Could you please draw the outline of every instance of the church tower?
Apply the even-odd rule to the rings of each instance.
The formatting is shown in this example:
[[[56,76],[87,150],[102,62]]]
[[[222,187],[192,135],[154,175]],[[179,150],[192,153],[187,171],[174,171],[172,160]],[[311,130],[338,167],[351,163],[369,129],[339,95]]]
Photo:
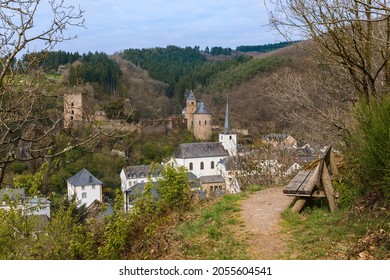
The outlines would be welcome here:
[[[195,112],[197,108],[197,101],[191,89],[186,100],[185,118],[187,122],[187,129],[190,130],[192,129],[193,125],[193,115]]]
[[[237,137],[236,133],[232,131],[230,121],[229,111],[228,106],[228,102],[227,102],[226,106],[225,119],[223,132],[219,134],[219,141],[229,153],[230,156],[236,156],[237,154]]]
[[[193,133],[196,139],[206,141],[211,139],[212,137],[212,114],[208,111],[203,102],[199,102],[197,106],[197,110],[194,112],[193,117]]]

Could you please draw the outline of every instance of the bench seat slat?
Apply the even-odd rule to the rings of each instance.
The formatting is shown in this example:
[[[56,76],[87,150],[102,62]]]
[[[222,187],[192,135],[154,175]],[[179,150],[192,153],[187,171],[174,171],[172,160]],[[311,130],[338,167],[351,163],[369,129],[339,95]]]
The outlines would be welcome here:
[[[295,195],[301,187],[307,180],[307,179],[311,173],[311,171],[309,170],[302,170],[291,180],[287,186],[283,191],[286,194],[291,195]]]
[[[314,190],[317,185],[317,181],[319,174],[319,169],[321,165],[320,163],[310,175],[311,176],[307,177],[305,181],[298,190],[297,193],[297,195],[304,196],[311,196]]]

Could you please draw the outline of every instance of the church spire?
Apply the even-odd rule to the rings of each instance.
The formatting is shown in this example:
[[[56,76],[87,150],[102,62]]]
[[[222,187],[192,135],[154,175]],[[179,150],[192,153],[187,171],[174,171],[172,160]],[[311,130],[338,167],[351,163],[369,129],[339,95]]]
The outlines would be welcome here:
[[[225,115],[224,130],[224,134],[228,134],[231,130],[231,127],[229,113],[228,106],[228,102],[227,100],[226,109]]]

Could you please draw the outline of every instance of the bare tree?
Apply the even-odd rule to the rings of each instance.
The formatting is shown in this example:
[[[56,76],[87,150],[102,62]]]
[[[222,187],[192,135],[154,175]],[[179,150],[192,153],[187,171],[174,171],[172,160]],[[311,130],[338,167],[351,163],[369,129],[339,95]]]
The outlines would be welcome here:
[[[43,56],[35,56],[31,53],[27,62],[16,62],[17,58],[26,53],[31,44],[43,44],[43,51],[49,51],[58,43],[76,38],[73,36],[68,36],[66,31],[71,27],[84,27],[84,12],[77,7],[67,5],[64,0],[50,0],[46,1],[34,0],[9,0],[0,2],[0,183],[2,183],[7,165],[15,161],[31,162],[35,159],[54,157],[80,146],[93,143],[96,148],[103,136],[114,135],[115,131],[107,132],[107,126],[103,129],[91,126],[87,129],[76,130],[64,129],[63,122],[64,117],[61,92],[45,74],[37,68],[35,59]],[[44,12],[46,17],[51,17],[44,27],[38,17],[39,12]]]
[[[302,133],[300,140],[323,145],[337,145],[344,142],[345,138],[349,133],[350,125],[350,113],[354,102],[349,102],[354,99],[352,86],[342,82],[339,73],[336,69],[325,66],[320,67],[308,59],[305,59],[303,64],[305,68],[304,70],[297,67],[273,74],[274,86],[268,94],[284,109],[278,111],[279,116],[289,123],[294,124],[296,134]]]
[[[357,97],[368,101],[372,98],[377,98],[385,95],[388,91],[390,83],[390,18],[389,1],[382,0],[275,0],[270,0],[272,7],[269,12],[271,25],[289,40],[300,38],[311,39],[313,43],[308,50],[315,54],[323,64],[329,64],[342,70],[339,74],[345,75],[345,80],[353,85],[354,93]]]

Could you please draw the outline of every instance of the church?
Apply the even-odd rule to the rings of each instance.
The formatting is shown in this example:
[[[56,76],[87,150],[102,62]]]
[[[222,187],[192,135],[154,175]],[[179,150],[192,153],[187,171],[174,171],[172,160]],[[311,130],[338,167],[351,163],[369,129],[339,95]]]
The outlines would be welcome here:
[[[237,162],[237,135],[231,128],[228,104],[227,102],[226,107],[224,126],[220,133],[218,142],[208,142],[186,143],[180,144],[175,153],[167,163],[177,167],[182,166],[186,168],[189,174],[200,182],[200,188],[208,195],[216,193],[220,194],[225,193],[236,193],[240,191],[240,186],[236,177],[240,172]],[[186,101],[186,107],[183,111],[184,118],[187,122],[187,128],[193,132],[196,139],[208,141],[212,137],[212,114],[208,111],[203,102],[197,102],[191,90]],[[121,188],[124,193],[127,198],[127,194],[148,181],[156,182],[161,175],[160,172],[149,174],[145,173],[151,168],[147,166],[129,166],[122,169],[120,174],[121,180]],[[138,173],[132,171],[140,169],[144,171]]]
[[[193,133],[194,137],[198,140],[206,141],[212,138],[212,114],[208,111],[203,102],[197,101],[191,89],[186,100],[186,106],[183,111],[184,118],[187,124],[187,129]]]
[[[219,135],[219,142],[209,142],[187,143],[180,144],[174,155],[169,162],[176,166],[184,166],[188,171],[193,173],[199,180],[204,191],[208,194],[218,191],[225,193],[235,193],[239,191],[239,186],[237,180],[231,176],[239,171],[230,169],[236,165],[229,164],[229,167],[225,166],[227,162],[233,162],[237,157],[237,134],[231,130],[228,102],[226,105],[225,120],[223,129]],[[193,132],[196,139],[203,140],[209,140],[212,135],[212,114],[208,111],[203,102],[197,102],[191,90],[186,101],[186,108],[182,111],[187,121],[187,128]]]

